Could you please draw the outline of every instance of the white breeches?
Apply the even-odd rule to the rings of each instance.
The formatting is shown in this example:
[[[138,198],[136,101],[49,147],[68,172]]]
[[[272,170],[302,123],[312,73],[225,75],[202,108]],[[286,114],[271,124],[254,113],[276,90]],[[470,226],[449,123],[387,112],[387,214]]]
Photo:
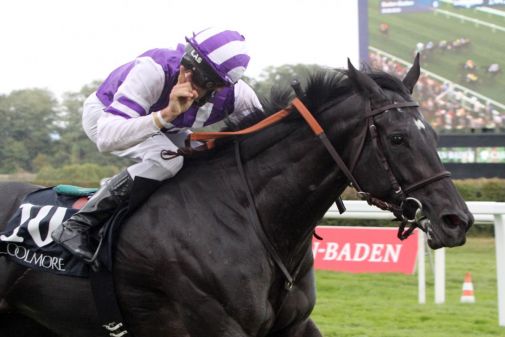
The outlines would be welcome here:
[[[138,176],[152,179],[160,181],[173,177],[183,167],[183,157],[179,156],[169,160],[162,159],[161,152],[164,150],[177,151],[178,147],[182,147],[189,131],[184,133],[172,134],[156,133],[140,143],[128,149],[119,151],[111,152],[116,156],[130,158],[137,162],[126,169],[132,177]],[[104,112],[105,107],[94,94],[91,94],[84,103],[83,109],[82,122],[84,130],[87,136],[95,143],[97,142],[97,121]]]

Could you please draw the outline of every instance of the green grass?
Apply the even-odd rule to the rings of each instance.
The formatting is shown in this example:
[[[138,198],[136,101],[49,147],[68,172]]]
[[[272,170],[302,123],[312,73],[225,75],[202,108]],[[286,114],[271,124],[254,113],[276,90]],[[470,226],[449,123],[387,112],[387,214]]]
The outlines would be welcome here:
[[[433,277],[427,255],[427,304],[418,304],[417,275],[389,274],[354,274],[316,271],[318,296],[316,307],[312,316],[325,337],[339,336],[368,337],[427,337],[468,336],[477,337],[505,336],[505,327],[498,327],[497,294],[494,238],[469,238],[465,246],[446,250],[446,304],[434,304]],[[467,271],[472,272],[476,303],[459,303],[464,277]]]
[[[413,53],[416,43],[432,41],[436,43],[441,40],[451,41],[463,37],[469,38],[472,42],[468,47],[456,52],[442,52],[437,50],[421,63],[423,68],[462,85],[504,104],[503,88],[505,88],[505,72],[493,78],[485,73],[485,66],[498,62],[504,68],[505,52],[505,32],[497,31],[493,32],[490,28],[476,25],[440,14],[435,14],[431,12],[381,15],[379,11],[378,0],[369,0],[369,31],[370,45],[410,62],[413,58]],[[470,85],[464,82],[462,66],[467,59],[473,59],[480,68],[479,73],[480,82],[475,85]],[[454,9],[447,5],[442,5],[442,9],[505,26],[505,21],[502,17],[490,19],[488,14],[469,9]],[[390,31],[387,36],[379,32],[378,27],[383,22],[390,24]]]

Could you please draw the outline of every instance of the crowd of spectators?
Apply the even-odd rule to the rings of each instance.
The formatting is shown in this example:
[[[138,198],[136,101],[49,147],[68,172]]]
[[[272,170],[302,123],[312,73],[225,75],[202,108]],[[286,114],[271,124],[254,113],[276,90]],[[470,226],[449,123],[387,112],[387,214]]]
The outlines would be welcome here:
[[[419,101],[421,107],[421,111],[425,117],[431,124],[436,131],[440,133],[467,133],[490,132],[505,132],[505,111],[502,111],[489,102],[485,102],[474,96],[470,96],[455,88],[454,84],[449,82],[443,83],[422,73],[414,90],[414,98]],[[405,66],[387,57],[374,53],[370,53],[370,66],[374,69],[381,70],[388,73],[394,74],[400,78],[403,78],[408,70]]]

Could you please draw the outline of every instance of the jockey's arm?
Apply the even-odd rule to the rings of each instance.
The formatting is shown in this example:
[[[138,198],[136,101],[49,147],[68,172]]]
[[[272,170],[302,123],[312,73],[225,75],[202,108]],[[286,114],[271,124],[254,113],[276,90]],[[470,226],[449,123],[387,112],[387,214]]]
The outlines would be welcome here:
[[[98,121],[97,126],[97,146],[100,152],[106,152],[123,150],[138,144],[159,131],[160,129],[156,124],[155,119],[149,113],[149,109],[160,97],[164,86],[165,80],[163,69],[149,57],[142,57],[137,59],[134,66],[118,89],[111,104],[105,108],[105,111]]]

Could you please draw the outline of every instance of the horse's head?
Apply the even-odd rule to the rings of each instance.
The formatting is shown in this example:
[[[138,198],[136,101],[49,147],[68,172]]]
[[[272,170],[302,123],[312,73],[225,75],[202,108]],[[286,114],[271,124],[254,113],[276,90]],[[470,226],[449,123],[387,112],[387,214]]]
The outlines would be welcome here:
[[[420,74],[419,57],[416,57],[414,64],[402,82],[384,73],[367,73],[356,70],[349,61],[348,76],[360,101],[360,109],[364,114],[363,141],[354,156],[353,173],[362,190],[381,201],[391,204],[397,210],[396,215],[404,218],[413,219],[417,210],[422,207],[422,213],[429,219],[427,233],[429,246],[435,249],[446,246],[450,247],[465,244],[465,233],[473,223],[473,217],[445,170],[436,150],[436,135],[429,123],[425,120],[410,96]]]

